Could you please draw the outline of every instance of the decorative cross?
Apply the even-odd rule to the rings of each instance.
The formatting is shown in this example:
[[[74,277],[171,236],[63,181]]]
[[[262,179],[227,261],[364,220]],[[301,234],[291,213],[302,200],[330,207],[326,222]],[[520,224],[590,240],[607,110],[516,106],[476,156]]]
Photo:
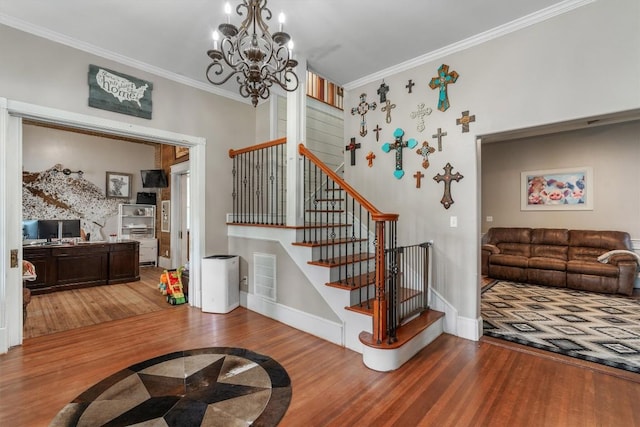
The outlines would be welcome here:
[[[405,87],[408,89],[408,93],[412,93],[412,87],[416,84],[414,83],[413,83],[412,79],[410,79]]]
[[[418,122],[417,129],[420,133],[421,132],[425,129],[425,124],[424,119],[426,115],[430,115],[432,111],[432,109],[428,107],[425,110],[425,105],[424,103],[420,103],[419,105],[418,103],[418,110],[414,112],[411,112],[411,118],[414,119],[418,118]]]
[[[389,86],[384,83],[384,79],[382,83],[380,86],[377,91],[377,92],[380,97],[380,103],[384,103],[387,101],[386,98],[386,94],[387,94],[389,90]]]
[[[391,100],[386,100],[386,102],[385,106],[381,108],[381,112],[386,112],[386,123],[391,123],[391,110],[395,108],[396,108],[396,104],[391,104]]]
[[[424,174],[419,171],[417,171],[416,174],[413,175],[414,178],[416,178],[416,188],[421,188],[421,178],[424,177]]]
[[[422,166],[426,170],[429,166],[429,161],[428,159],[429,155],[435,152],[435,148],[429,146],[428,142],[424,141],[422,144],[422,147],[418,148],[416,151],[417,154],[422,156],[423,159]]]
[[[443,180],[445,187],[443,196],[441,202],[447,210],[454,202],[451,196],[451,181],[455,181],[457,182],[463,178],[463,175],[457,173],[453,175],[451,174],[452,166],[448,162],[444,168],[445,172],[445,175],[438,174],[432,178],[439,183]]]
[[[456,119],[456,124],[458,125],[462,125],[462,133],[466,133],[469,132],[469,123],[474,122],[475,122],[475,115],[471,116],[469,116],[469,110],[462,112],[462,114],[461,118]]]
[[[354,115],[357,113],[361,116],[360,134],[363,138],[367,133],[365,115],[370,110],[375,110],[377,106],[376,102],[368,103],[366,101],[367,94],[363,93],[360,96],[360,102],[358,106],[351,109],[351,114]]]
[[[370,151],[366,157],[366,160],[368,160],[368,167],[372,167],[373,163],[373,161],[376,157],[374,153]]]
[[[375,129],[372,131],[376,132],[376,140],[378,143],[379,139],[379,132],[383,129],[381,128],[380,128],[378,124],[377,124]]]
[[[432,79],[429,84],[430,88],[433,89],[439,88],[438,110],[445,112],[449,108],[450,104],[448,99],[447,86],[457,81],[459,74],[455,71],[449,72],[449,65],[442,64],[438,69],[438,76],[433,78]]]
[[[355,142],[356,140],[355,138],[351,138],[351,140],[350,144],[345,147],[346,150],[351,152],[351,164],[352,166],[356,164],[356,149],[357,149],[361,148],[361,144]]]
[[[441,129],[442,128],[438,128],[438,132],[436,134],[432,135],[433,138],[437,138],[438,142],[438,151],[442,151],[442,137],[447,135],[447,132],[442,132]]]
[[[394,175],[397,179],[401,179],[405,173],[402,169],[402,151],[404,147],[413,148],[417,145],[417,141],[412,138],[405,142],[402,141],[404,133],[403,129],[397,128],[393,134],[395,139],[395,143],[387,143],[383,144],[382,149],[386,154],[392,149],[396,150],[396,161]]]

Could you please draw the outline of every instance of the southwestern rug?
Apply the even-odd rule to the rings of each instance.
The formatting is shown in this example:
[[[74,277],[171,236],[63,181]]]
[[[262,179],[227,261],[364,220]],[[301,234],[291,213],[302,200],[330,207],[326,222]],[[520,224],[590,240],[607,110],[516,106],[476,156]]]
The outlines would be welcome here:
[[[271,358],[240,348],[217,347],[198,349],[168,354],[133,365],[107,378],[85,391],[60,411],[49,426],[119,426],[140,425],[156,427],[165,426],[185,427],[190,426],[276,426],[285,414],[291,399],[291,380],[284,368]]]
[[[617,296],[565,289],[502,281],[498,281],[483,288],[481,300],[481,313],[483,320],[484,334],[490,336],[633,372],[640,373],[640,300]]]

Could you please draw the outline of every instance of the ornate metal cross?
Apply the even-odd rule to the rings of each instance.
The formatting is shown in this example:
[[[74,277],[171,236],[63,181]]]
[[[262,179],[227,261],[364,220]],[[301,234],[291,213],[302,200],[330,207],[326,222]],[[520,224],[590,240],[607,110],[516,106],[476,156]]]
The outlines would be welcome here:
[[[372,131],[376,132],[376,140],[378,143],[379,139],[379,132],[383,129],[381,128],[380,128],[378,124],[377,124],[375,129]]]
[[[368,167],[372,167],[373,163],[373,161],[376,157],[374,153],[370,151],[365,158],[368,160]]]
[[[376,102],[367,103],[366,99],[367,95],[363,92],[360,96],[360,102],[358,106],[351,109],[351,114],[354,115],[357,113],[361,116],[360,133],[362,137],[366,136],[367,132],[365,116],[369,110],[375,110],[377,106]]]
[[[416,177],[416,188],[421,188],[421,178],[424,177],[424,174],[419,171],[417,171],[413,176],[415,179]]]
[[[389,86],[385,84],[383,79],[383,81],[377,91],[378,94],[380,98],[380,103],[384,103],[388,100],[386,100],[386,95],[389,91]]]
[[[463,178],[463,174],[457,173],[453,175],[451,174],[452,166],[448,162],[444,168],[445,172],[445,175],[438,174],[432,178],[439,183],[443,180],[445,187],[443,196],[441,202],[447,210],[454,202],[451,196],[451,181],[455,181],[457,182]]]
[[[395,143],[386,143],[382,145],[382,150],[386,153],[390,152],[392,149],[396,150],[396,158],[394,175],[397,179],[401,179],[404,174],[402,163],[402,151],[404,147],[413,148],[417,145],[417,141],[412,138],[405,142],[402,140],[404,135],[404,131],[398,127],[393,134],[395,139]]]
[[[428,142],[424,140],[421,147],[416,150],[417,154],[422,156],[423,159],[422,166],[425,170],[429,167],[429,158],[428,160],[429,155],[435,152],[435,148],[429,146]]]
[[[462,125],[462,133],[466,133],[469,132],[469,123],[474,122],[475,122],[475,115],[469,116],[469,110],[462,112],[462,114],[461,118],[456,119],[456,124],[458,125]]]
[[[439,91],[438,110],[445,112],[449,108],[450,104],[448,98],[447,87],[448,85],[456,82],[459,76],[459,74],[455,71],[449,72],[449,65],[442,64],[438,69],[438,76],[433,78],[432,79],[429,84],[430,88],[433,89],[439,88],[440,92]]]
[[[391,123],[391,110],[395,108],[396,108],[396,104],[391,104],[391,100],[386,100],[385,106],[381,108],[381,112],[386,112],[386,120],[385,118],[386,123]]]
[[[410,79],[405,87],[406,88],[408,89],[408,93],[412,93],[412,87],[416,84],[414,83],[413,83],[412,79]]]
[[[355,158],[356,153],[356,149],[357,149],[361,148],[361,144],[355,142],[356,140],[355,138],[351,138],[351,140],[350,144],[345,147],[346,150],[351,152],[351,164],[352,166],[356,164],[356,156]]]
[[[438,151],[442,151],[442,137],[447,135],[447,132],[442,132],[441,129],[442,128],[438,128],[438,132],[436,134],[432,135],[433,138],[437,138],[438,142]]]
[[[418,119],[417,131],[422,132],[425,128],[425,124],[424,120],[425,116],[430,115],[432,111],[432,109],[428,107],[425,110],[425,104],[421,102],[418,106],[418,110],[414,112],[411,112],[411,119]]]

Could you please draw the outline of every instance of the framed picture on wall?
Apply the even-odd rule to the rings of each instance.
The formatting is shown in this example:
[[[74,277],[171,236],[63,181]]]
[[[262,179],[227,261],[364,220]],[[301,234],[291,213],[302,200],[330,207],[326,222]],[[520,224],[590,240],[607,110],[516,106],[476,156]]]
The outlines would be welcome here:
[[[106,174],[106,183],[105,188],[107,198],[130,199],[132,191],[132,174],[108,171]]]
[[[593,176],[591,167],[576,167],[563,169],[531,171],[525,171],[521,173],[521,210],[593,210]]]

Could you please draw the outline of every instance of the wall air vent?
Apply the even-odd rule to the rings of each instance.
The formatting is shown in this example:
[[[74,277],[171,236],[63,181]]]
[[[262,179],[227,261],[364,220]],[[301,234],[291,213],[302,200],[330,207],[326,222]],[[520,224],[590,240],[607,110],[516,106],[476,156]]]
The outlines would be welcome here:
[[[271,301],[276,301],[276,256],[273,254],[253,253],[253,268],[254,276],[253,280],[254,286],[254,291],[256,295]]]

